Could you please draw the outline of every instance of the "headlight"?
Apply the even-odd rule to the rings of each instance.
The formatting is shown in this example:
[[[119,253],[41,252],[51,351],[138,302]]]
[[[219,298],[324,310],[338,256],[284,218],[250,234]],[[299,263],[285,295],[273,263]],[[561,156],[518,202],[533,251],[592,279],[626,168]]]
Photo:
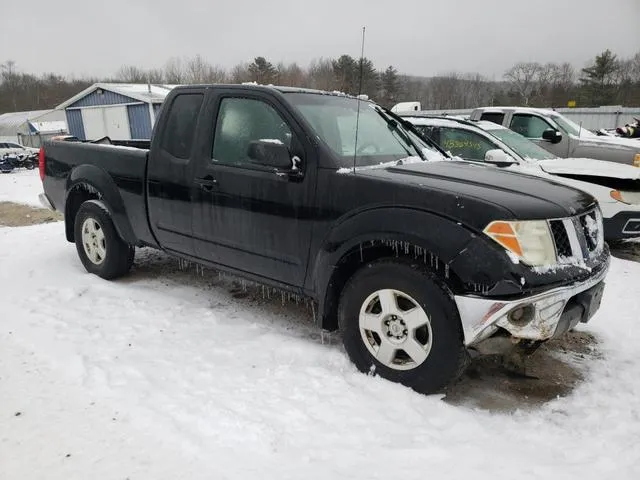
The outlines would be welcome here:
[[[610,196],[615,200],[622,203],[629,204],[629,203],[624,200],[622,194],[619,190],[611,190],[610,192]]]
[[[557,263],[557,258],[553,238],[547,222],[543,221],[493,221],[484,229],[484,233],[494,240],[524,263],[533,266],[551,265]]]
[[[640,153],[639,153],[635,155],[633,163],[633,166],[638,167],[640,167]]]

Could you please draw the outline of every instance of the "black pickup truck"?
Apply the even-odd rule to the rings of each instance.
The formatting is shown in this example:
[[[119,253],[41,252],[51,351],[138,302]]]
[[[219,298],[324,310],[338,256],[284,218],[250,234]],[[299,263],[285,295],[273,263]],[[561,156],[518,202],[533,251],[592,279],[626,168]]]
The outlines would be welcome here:
[[[132,265],[136,246],[154,247],[180,257],[309,297],[317,304],[319,328],[340,330],[346,351],[357,367],[424,392],[436,392],[454,381],[474,353],[484,354],[499,345],[517,345],[528,351],[592,317],[599,306],[610,256],[602,234],[602,218],[597,202],[585,193],[542,179],[475,164],[449,161],[445,153],[419,137],[403,120],[372,102],[339,94],[300,89],[247,85],[208,85],[176,87],[167,98],[155,126],[149,149],[113,145],[55,141],[46,144],[40,154],[40,169],[44,190],[41,201],[64,214],[67,241],[75,242],[80,259],[88,271],[110,280],[126,274]]]

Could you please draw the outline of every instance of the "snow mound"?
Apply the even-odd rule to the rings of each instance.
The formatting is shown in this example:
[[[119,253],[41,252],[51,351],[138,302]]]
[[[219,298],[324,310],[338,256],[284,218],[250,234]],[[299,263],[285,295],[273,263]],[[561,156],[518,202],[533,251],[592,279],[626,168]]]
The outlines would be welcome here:
[[[42,183],[37,169],[33,170],[17,169],[10,173],[4,174],[0,174],[0,202],[7,201],[29,205],[31,206],[42,207],[37,196],[43,192]]]
[[[496,479],[515,471],[518,478],[558,478],[567,479],[640,478],[640,392],[637,315],[640,299],[630,287],[640,280],[640,264],[613,259],[601,310],[588,325],[580,325],[600,338],[599,357],[574,360],[587,364],[586,380],[573,393],[531,410],[495,414],[470,405],[453,406],[441,401],[442,395],[421,396],[399,385],[356,372],[336,338],[325,342],[303,307],[278,296],[276,301],[242,299],[244,284],[232,295],[227,281],[209,273],[185,271],[163,254],[141,249],[131,276],[111,283],[85,273],[73,246],[65,241],[63,223],[0,230],[0,272],[2,312],[0,323],[0,422],[0,479],[133,478],[173,479],[250,478],[368,479],[381,477],[424,478],[426,465],[430,478]]]

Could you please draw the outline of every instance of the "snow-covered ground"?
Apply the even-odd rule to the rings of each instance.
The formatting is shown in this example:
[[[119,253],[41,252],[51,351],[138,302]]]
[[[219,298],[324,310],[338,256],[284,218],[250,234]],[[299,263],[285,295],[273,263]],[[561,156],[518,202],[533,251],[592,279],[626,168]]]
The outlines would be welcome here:
[[[614,258],[602,307],[590,324],[580,327],[598,336],[597,357],[587,357],[586,378],[570,395],[512,413],[497,413],[475,408],[473,400],[454,407],[437,396],[422,396],[400,386],[355,371],[337,340],[323,341],[302,307],[294,302],[239,298],[229,293],[229,280],[191,268],[183,272],[175,261],[152,251],[140,251],[131,276],[111,283],[85,273],[72,245],[65,241],[62,223],[0,230],[0,480],[54,479],[317,479],[340,478],[561,479],[640,479],[640,331],[638,327],[640,264]]]
[[[38,170],[17,169],[12,172],[7,174],[0,174],[0,202],[9,201],[40,207],[42,206],[39,201],[38,194],[42,192],[42,184],[40,179]]]

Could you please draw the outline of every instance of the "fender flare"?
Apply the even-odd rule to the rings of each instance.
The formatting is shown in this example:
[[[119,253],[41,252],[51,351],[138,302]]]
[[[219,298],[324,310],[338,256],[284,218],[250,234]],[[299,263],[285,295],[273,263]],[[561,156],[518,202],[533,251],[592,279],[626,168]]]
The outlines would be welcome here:
[[[324,238],[312,265],[307,278],[308,289],[314,293],[318,302],[319,310],[318,320],[322,323],[330,298],[331,284],[332,278],[342,259],[355,249],[370,242],[398,242],[398,248],[419,248],[421,253],[437,256],[444,264],[449,264],[477,235],[474,231],[451,219],[429,211],[405,207],[379,207],[354,213],[338,221]]]
[[[122,198],[114,179],[104,170],[94,165],[85,164],[74,168],[67,179],[65,205],[65,218],[68,218],[67,213],[69,206],[69,200],[74,190],[83,188],[96,195],[103,203],[105,207],[108,211],[114,223],[115,228],[122,239],[131,244],[135,244],[137,241]]]

